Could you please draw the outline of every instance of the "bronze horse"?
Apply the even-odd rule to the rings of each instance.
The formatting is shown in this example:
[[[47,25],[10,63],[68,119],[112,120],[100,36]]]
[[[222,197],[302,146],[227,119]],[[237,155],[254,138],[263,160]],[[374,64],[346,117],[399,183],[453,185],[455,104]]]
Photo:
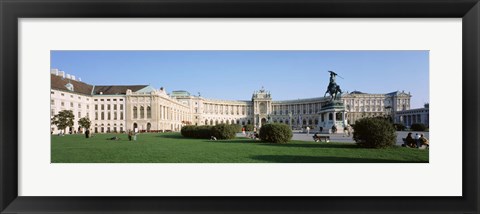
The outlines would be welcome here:
[[[328,93],[330,94],[331,100],[332,101],[337,99],[338,94],[341,94],[342,92],[339,85],[338,85],[334,83],[330,83],[327,88],[327,92],[326,90],[324,97]]]

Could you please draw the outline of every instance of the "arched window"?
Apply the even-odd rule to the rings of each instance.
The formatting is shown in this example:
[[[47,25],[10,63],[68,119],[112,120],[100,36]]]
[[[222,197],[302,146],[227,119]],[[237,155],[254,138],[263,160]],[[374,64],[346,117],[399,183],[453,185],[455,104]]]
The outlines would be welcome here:
[[[210,125],[213,125],[213,120],[210,120]]]
[[[235,122],[232,118],[231,123],[231,124],[235,124]]]
[[[205,120],[205,125],[208,125],[208,120]]]
[[[133,118],[136,118],[134,119],[138,118],[138,111],[136,106],[134,106],[133,109]]]
[[[145,113],[144,115],[145,111],[145,110],[143,106],[141,106],[140,109],[140,118],[145,118]]]
[[[147,108],[147,118],[151,118],[151,108],[149,105]]]

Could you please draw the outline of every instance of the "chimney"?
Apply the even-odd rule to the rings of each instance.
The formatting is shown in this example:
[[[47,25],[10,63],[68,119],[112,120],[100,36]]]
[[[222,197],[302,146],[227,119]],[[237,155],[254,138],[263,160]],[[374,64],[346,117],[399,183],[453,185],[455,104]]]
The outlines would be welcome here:
[[[76,79],[74,75],[71,75],[71,79],[73,80],[77,80]]]
[[[69,79],[71,79],[71,75],[70,74],[66,74],[66,78]]]
[[[65,78],[65,72],[63,71],[59,71],[59,75],[57,76],[62,76],[60,77]]]
[[[81,78],[79,76],[78,81],[82,82],[81,81]]]
[[[59,70],[57,69],[51,69],[51,74],[53,74],[57,76],[59,75]]]

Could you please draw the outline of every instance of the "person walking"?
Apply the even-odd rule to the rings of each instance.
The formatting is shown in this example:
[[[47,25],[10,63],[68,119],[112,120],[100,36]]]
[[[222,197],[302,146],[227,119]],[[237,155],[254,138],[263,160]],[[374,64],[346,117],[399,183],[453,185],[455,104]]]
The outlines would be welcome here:
[[[88,128],[85,132],[85,137],[87,138],[91,137],[89,136],[90,134],[90,132]]]
[[[308,125],[306,128],[307,136],[309,136],[309,133],[310,129]]]

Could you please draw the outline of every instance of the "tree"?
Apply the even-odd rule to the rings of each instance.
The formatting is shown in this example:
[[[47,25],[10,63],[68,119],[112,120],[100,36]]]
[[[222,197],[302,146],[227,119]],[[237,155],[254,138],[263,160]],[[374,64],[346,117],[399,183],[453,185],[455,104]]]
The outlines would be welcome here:
[[[59,130],[63,130],[65,134],[65,130],[68,126],[69,127],[73,126],[75,117],[72,110],[62,110],[52,118],[52,124],[56,126]]]
[[[82,118],[81,118],[78,120],[78,124],[82,127],[86,129],[89,129],[91,125],[91,122],[88,117],[84,117]]]

